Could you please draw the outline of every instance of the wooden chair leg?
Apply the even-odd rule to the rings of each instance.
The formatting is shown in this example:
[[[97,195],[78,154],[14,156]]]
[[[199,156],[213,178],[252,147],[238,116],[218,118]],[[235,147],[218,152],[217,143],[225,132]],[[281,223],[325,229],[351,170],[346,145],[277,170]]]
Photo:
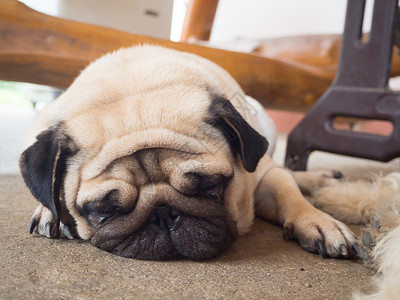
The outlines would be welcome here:
[[[189,42],[192,40],[208,41],[210,37],[213,23],[214,19],[217,9],[218,4],[218,0],[190,0],[188,5],[182,32],[181,37],[181,42]]]

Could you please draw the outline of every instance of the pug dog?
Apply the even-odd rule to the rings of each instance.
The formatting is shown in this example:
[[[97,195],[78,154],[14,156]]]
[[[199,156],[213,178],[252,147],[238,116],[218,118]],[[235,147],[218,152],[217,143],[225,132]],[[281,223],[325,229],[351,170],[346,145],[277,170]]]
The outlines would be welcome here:
[[[233,78],[219,66],[199,56],[157,46],[146,45],[122,49],[106,55],[89,65],[58,99],[39,112],[33,125],[31,135],[36,137],[20,157],[20,169],[24,180],[33,195],[40,203],[33,215],[29,230],[51,238],[80,238],[103,250],[130,258],[153,260],[164,260],[174,258],[205,259],[217,256],[230,247],[237,237],[248,232],[256,215],[283,226],[284,239],[296,239],[303,249],[327,257],[351,257],[357,250],[355,236],[347,226],[309,204],[302,194],[294,178],[306,189],[317,185],[327,177],[320,174],[294,174],[276,165],[271,158],[275,140],[275,128],[259,103],[245,95]]]

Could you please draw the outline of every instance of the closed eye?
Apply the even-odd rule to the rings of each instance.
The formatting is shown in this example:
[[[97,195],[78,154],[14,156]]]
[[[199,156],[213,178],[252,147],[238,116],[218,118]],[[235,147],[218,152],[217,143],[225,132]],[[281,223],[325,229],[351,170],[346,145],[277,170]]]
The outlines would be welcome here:
[[[180,188],[179,192],[185,195],[192,196],[197,196],[216,199],[220,198],[222,195],[226,185],[232,177],[226,177],[221,174],[204,174],[196,172],[189,172],[185,174],[185,183]]]

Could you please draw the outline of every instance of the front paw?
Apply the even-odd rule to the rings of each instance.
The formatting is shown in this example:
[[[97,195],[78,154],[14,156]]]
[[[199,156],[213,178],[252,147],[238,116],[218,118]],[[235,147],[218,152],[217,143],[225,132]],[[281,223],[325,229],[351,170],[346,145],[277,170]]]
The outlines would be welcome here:
[[[313,253],[318,253],[322,257],[346,258],[359,256],[359,250],[354,233],[343,223],[324,213],[316,209],[315,209],[299,214],[293,218],[288,218],[283,227],[283,235],[285,240],[293,239],[297,240],[302,248]]]
[[[62,222],[57,218],[55,218],[51,211],[42,205],[40,204],[35,211],[32,217],[28,232],[31,234],[35,231],[39,234],[47,237],[48,238],[63,238],[74,239],[74,235],[75,237],[73,222]]]

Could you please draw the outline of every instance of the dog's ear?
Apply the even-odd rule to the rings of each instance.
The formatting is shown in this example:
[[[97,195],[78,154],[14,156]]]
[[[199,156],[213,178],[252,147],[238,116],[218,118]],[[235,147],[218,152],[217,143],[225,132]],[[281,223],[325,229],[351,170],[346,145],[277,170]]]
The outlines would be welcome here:
[[[239,153],[245,169],[250,172],[254,172],[260,159],[263,157],[268,147],[268,141],[247,123],[246,121],[228,100],[222,97],[214,96],[211,101],[212,101],[209,109],[209,114],[210,118],[206,121],[210,124],[220,129],[230,145],[232,150]]]
[[[60,191],[60,186],[65,167],[66,158],[70,153],[71,149],[66,146],[67,140],[66,136],[60,133],[59,125],[44,131],[37,136],[36,142],[24,151],[21,156],[19,161],[20,169],[22,175],[25,183],[35,198],[51,211],[56,219],[60,217],[60,201],[59,197]]]

